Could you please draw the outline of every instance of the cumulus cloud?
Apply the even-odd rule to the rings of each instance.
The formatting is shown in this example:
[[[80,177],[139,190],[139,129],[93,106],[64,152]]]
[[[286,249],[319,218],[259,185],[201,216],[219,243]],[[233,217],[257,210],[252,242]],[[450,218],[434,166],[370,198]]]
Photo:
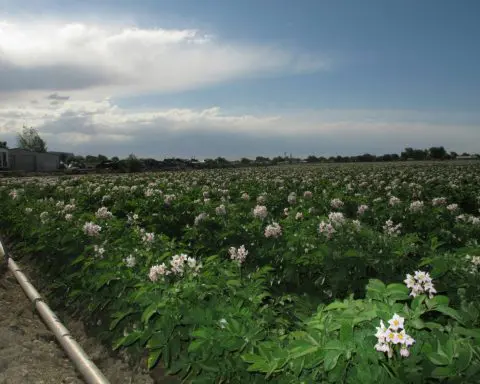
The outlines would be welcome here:
[[[132,152],[141,156],[161,158],[171,156],[196,156],[200,158],[222,156],[230,158],[263,155],[274,156],[286,152],[301,156],[312,154],[323,155],[399,152],[405,147],[429,147],[433,145],[444,145],[450,150],[474,152],[478,151],[475,144],[480,142],[479,115],[472,116],[461,124],[451,118],[439,123],[437,114],[412,111],[372,111],[350,110],[301,111],[272,115],[235,115],[216,107],[201,109],[182,108],[159,110],[144,110],[122,109],[109,99],[94,101],[83,101],[67,100],[57,105],[50,105],[48,97],[42,97],[34,104],[22,106],[0,106],[0,135],[3,140],[12,141],[24,122],[38,128],[51,149],[70,151],[81,154],[101,154],[125,156]]]
[[[315,71],[329,67],[329,60],[320,56],[260,45],[227,42],[196,30],[154,29],[123,27],[108,23],[99,25],[83,23],[29,22],[0,22],[0,93],[55,90],[62,91],[96,91],[96,95],[116,95],[146,92],[172,92],[188,90],[244,77]]]

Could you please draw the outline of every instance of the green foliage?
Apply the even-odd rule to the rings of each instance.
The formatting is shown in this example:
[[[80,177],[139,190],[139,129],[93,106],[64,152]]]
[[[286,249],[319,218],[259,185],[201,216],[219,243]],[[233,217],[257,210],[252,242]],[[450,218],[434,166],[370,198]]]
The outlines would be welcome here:
[[[32,127],[28,127],[24,126],[22,132],[17,137],[17,144],[18,148],[19,148],[36,152],[46,152],[47,150],[46,142],[41,138],[37,130]]]
[[[480,174],[477,166],[454,167],[445,165],[428,168],[331,167],[208,171],[34,180],[11,179],[0,184],[1,233],[9,236],[16,245],[15,255],[27,255],[50,284],[52,303],[63,306],[85,322],[99,338],[118,350],[125,349],[138,360],[145,356],[148,369],[160,364],[171,374],[191,383],[293,383],[330,382],[353,383],[408,383],[433,382],[474,383],[479,372],[480,314],[480,274],[478,263],[480,230],[478,219]],[[396,350],[392,358],[375,349],[375,334],[381,320],[386,323],[395,313],[405,318],[406,330],[416,341],[405,359]],[[422,294],[412,297],[403,280],[417,270],[429,271],[438,293],[431,298]],[[151,267],[165,264],[170,272],[173,255],[185,254],[203,265],[195,274],[188,266],[181,274],[170,273],[150,281]],[[249,252],[242,264],[231,259],[229,248],[244,245]],[[264,230],[273,220],[281,226],[282,236],[266,238]],[[264,219],[252,216],[255,205],[266,205],[268,214]],[[333,224],[335,231],[329,235],[318,230],[321,222]],[[87,222],[102,227],[93,237],[84,228]],[[386,221],[401,225],[398,233],[388,233]],[[410,207],[415,200],[423,200],[423,208],[417,211]],[[332,199],[340,199],[343,204],[333,209]],[[434,204],[432,199],[442,197],[446,201]],[[368,205],[366,212],[358,213],[361,205]],[[395,204],[389,203],[393,195],[400,200]],[[101,207],[110,214],[102,218]]]

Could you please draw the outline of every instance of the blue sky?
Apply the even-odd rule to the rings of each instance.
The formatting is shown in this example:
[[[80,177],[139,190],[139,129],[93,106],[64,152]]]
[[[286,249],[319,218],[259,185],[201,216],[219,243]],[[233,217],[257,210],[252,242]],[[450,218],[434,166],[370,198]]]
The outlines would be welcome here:
[[[0,18],[15,25],[2,37],[19,36],[32,19],[45,36],[72,22],[103,28],[107,25],[117,28],[136,27],[137,31],[151,31],[159,28],[169,31],[194,31],[201,37],[207,36],[193,51],[181,42],[181,48],[137,35],[122,55],[133,63],[128,69],[137,68],[145,74],[134,84],[127,84],[131,74],[124,69],[112,75],[110,69],[122,63],[121,56],[105,64],[105,57],[112,57],[112,51],[97,57],[106,76],[92,75],[90,65],[65,65],[65,60],[47,46],[40,53],[32,47],[32,55],[52,58],[52,63],[44,59],[35,67],[22,62],[29,52],[6,46],[5,76],[14,70],[24,78],[27,70],[29,80],[4,87],[0,76],[0,92],[6,95],[15,91],[15,97],[41,99],[43,94],[58,92],[69,96],[69,101],[57,104],[57,113],[40,122],[38,102],[27,117],[39,125],[57,146],[69,145],[80,152],[101,149],[110,142],[105,126],[113,123],[112,114],[145,114],[156,119],[145,132],[171,137],[182,134],[203,137],[204,147],[198,151],[203,155],[246,156],[255,154],[231,148],[230,141],[261,144],[256,149],[272,155],[292,147],[299,156],[316,150],[310,145],[312,141],[329,143],[317,149],[317,153],[399,152],[405,146],[443,145],[454,150],[480,152],[480,81],[478,41],[480,37],[480,2],[473,0],[397,0],[337,0],[333,1],[311,0],[208,0],[26,1],[20,12],[18,2],[0,0]],[[58,120],[78,113],[80,101],[97,111],[99,99],[108,96],[108,119],[97,114],[88,121],[83,113],[82,137],[66,136],[64,142],[58,141]],[[102,151],[125,153],[131,148],[146,155],[158,156],[148,140],[131,142],[132,128],[117,124],[117,143]],[[51,89],[34,78],[45,79],[58,72],[59,64],[66,74],[78,70],[75,83],[50,78]],[[247,127],[240,123],[243,115],[263,119],[275,118],[281,128],[277,130],[250,120]],[[155,148],[178,155],[187,155],[175,139],[168,143],[157,143]],[[110,42],[105,33],[82,30],[82,40]],[[171,110],[190,110],[196,117],[189,117],[172,125]],[[5,136],[12,135],[12,106],[3,121]],[[165,78],[160,81],[154,64],[143,69],[143,62],[164,64],[158,69]],[[202,111],[218,108],[214,123]],[[182,80],[169,80],[174,72],[182,73]],[[212,144],[211,135],[223,138],[224,142]],[[94,61],[101,45],[97,45],[91,57]],[[163,121],[159,124],[156,111],[161,111]],[[291,126],[297,124],[302,127],[298,132]],[[70,49],[78,49],[78,42],[74,42]],[[44,72],[50,63],[54,69]],[[372,122],[377,124],[373,129],[367,126]],[[113,54],[121,55],[117,46]],[[232,125],[222,130],[221,124]],[[134,133],[138,139],[142,131]],[[346,135],[353,141],[345,142]]]

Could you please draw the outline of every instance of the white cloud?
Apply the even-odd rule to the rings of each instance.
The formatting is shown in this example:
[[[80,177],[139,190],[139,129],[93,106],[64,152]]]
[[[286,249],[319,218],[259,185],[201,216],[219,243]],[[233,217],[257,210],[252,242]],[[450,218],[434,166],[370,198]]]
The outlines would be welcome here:
[[[476,143],[480,142],[479,115],[476,115],[476,124],[455,124],[454,120],[439,125],[436,114],[411,111],[380,111],[340,110],[286,112],[276,115],[234,115],[215,107],[199,110],[184,108],[160,110],[135,110],[118,108],[111,100],[87,101],[67,100],[67,95],[58,94],[53,98],[62,99],[61,103],[52,104],[52,97],[46,94],[35,103],[21,106],[9,105],[0,106],[0,137],[14,145],[14,138],[24,122],[39,129],[51,149],[70,151],[82,154],[88,153],[125,156],[133,152],[142,156],[161,157],[168,156],[196,156],[200,157],[221,156],[229,157],[254,156],[261,154],[272,156],[287,151],[298,155],[319,154],[323,155],[398,152],[407,146],[420,147],[445,145],[449,150],[479,152]]]
[[[48,22],[27,21],[0,22],[0,93],[35,91],[84,91],[84,95],[94,92],[96,96],[123,95],[145,92],[172,92],[189,90],[242,77],[316,71],[328,67],[329,61],[316,55],[299,53],[290,50],[258,45],[226,42],[196,30],[150,29],[120,27],[112,23],[100,24]]]

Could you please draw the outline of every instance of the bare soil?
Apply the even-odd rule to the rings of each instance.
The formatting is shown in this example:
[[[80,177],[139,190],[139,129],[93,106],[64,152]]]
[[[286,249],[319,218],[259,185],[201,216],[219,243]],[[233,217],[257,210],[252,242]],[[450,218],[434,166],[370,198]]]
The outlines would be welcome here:
[[[13,275],[8,271],[0,274],[0,384],[80,384],[84,382],[72,363],[57,342],[55,337],[35,311],[33,305],[27,297]],[[82,323],[63,316],[64,324],[73,336],[112,384],[151,384],[155,382],[143,367],[132,368],[126,363],[126,359],[114,358],[109,354],[108,350],[95,339],[88,337]],[[23,272],[30,278],[27,268],[19,265]]]

